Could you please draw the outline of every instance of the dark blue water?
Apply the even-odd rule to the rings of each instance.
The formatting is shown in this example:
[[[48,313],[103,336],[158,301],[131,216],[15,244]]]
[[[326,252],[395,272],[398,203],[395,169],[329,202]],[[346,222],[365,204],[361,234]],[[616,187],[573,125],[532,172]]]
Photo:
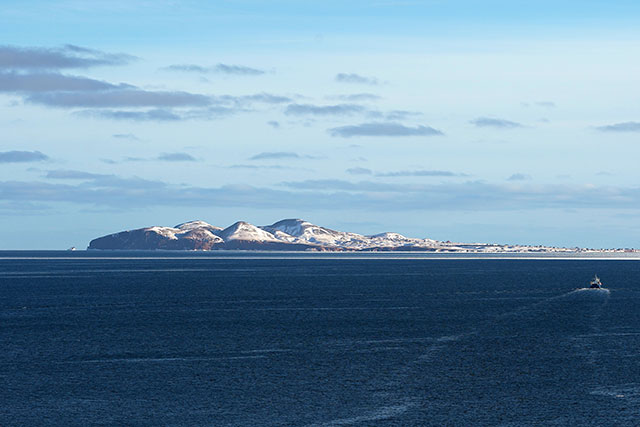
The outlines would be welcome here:
[[[0,425],[416,425],[637,425],[640,416],[640,262],[609,260],[395,259],[388,256],[294,258],[232,256],[181,258],[151,256],[116,259],[93,257],[24,258],[42,253],[5,253],[0,258]],[[575,290],[586,283],[597,272],[611,291]]]

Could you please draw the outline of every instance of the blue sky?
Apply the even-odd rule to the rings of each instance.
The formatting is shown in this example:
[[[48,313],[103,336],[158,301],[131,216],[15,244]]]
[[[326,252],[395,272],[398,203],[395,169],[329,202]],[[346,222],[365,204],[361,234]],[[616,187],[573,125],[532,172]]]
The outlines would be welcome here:
[[[366,234],[387,231],[434,239],[595,247],[639,247],[639,243],[640,73],[639,3],[628,1],[355,1],[351,2],[249,1],[73,1],[3,1],[0,7],[0,217],[4,226],[1,249],[84,247],[91,238],[119,230],[199,219],[224,227],[239,219],[262,225],[287,217],[300,217],[321,225]]]

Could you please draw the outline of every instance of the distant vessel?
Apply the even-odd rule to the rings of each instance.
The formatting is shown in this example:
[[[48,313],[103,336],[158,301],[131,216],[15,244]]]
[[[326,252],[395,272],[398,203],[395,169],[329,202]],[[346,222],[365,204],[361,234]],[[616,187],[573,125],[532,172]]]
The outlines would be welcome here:
[[[592,280],[591,280],[590,284],[590,288],[596,289],[600,289],[604,287],[603,286],[598,276],[596,274]]]

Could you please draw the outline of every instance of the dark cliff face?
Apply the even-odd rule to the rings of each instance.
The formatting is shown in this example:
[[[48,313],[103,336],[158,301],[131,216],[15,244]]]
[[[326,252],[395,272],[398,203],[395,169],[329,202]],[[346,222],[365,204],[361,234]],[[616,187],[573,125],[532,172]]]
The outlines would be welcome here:
[[[134,231],[126,231],[101,237],[91,241],[89,245],[89,249],[150,249],[156,247],[163,246],[163,241],[162,237],[155,233],[149,232],[144,232],[141,230],[136,230]]]
[[[300,251],[319,248],[315,245],[294,243],[280,242],[264,242],[240,240],[232,240],[223,244],[219,249],[236,250],[259,250],[282,251]]]

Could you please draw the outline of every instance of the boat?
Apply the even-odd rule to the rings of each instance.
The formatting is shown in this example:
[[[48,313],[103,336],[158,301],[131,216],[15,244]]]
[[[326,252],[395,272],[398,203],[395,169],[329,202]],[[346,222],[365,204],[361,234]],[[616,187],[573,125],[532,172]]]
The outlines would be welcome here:
[[[598,276],[596,274],[592,280],[591,280],[589,288],[596,289],[602,289],[603,287],[603,286]]]

